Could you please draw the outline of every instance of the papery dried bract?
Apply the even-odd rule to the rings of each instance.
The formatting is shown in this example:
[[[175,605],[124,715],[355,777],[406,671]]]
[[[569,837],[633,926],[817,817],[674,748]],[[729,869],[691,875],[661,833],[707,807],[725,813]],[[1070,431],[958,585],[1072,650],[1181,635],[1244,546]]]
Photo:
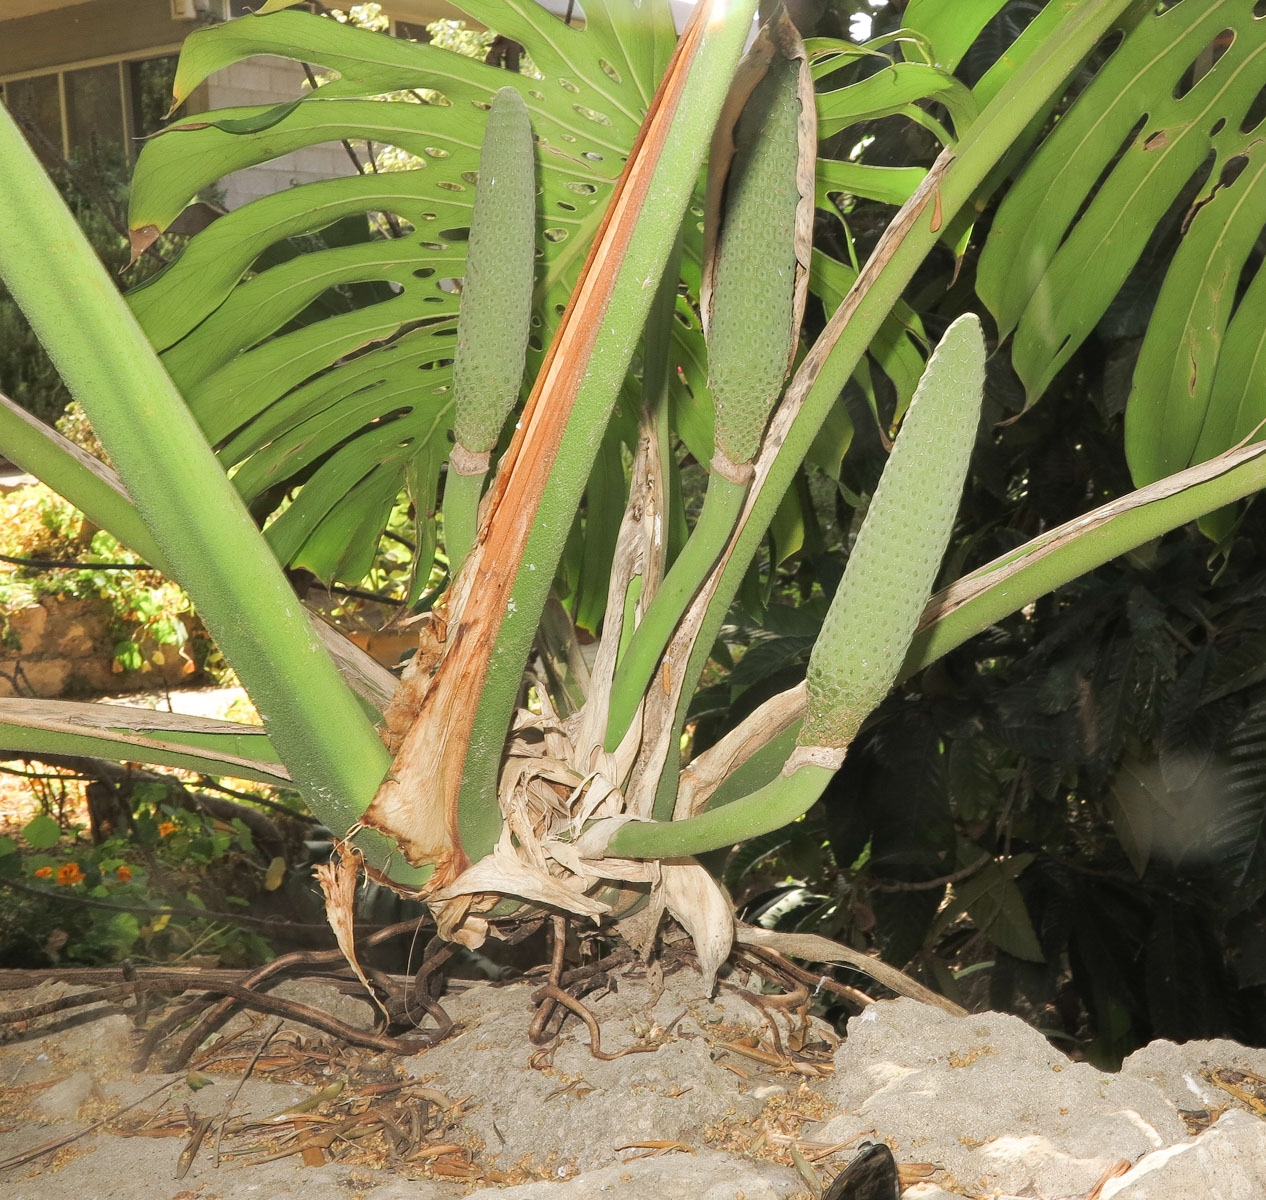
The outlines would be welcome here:
[[[337,847],[337,856],[330,862],[317,865],[313,870],[325,898],[325,907],[327,919],[335,935],[338,946],[351,969],[386,1017],[390,1017],[368,980],[356,957],[354,938],[355,893],[361,870],[361,855],[357,849],[341,842]]]
[[[596,919],[609,911],[609,906],[584,894],[579,888],[581,881],[560,879],[529,865],[518,856],[509,834],[506,830],[492,854],[469,867],[451,884],[434,894],[434,900],[445,901],[463,895],[491,893],[513,896],[579,915]]]
[[[664,903],[668,911],[683,927],[692,938],[703,979],[705,991],[710,996],[714,988],[717,972],[729,956],[733,944],[735,927],[732,904],[713,877],[693,858],[665,859],[661,864],[661,884]]]

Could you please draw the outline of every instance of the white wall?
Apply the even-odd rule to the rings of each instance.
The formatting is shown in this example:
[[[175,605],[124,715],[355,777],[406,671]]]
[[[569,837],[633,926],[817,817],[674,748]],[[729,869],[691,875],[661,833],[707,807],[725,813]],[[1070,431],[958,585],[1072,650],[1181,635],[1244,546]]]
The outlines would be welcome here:
[[[221,181],[226,207],[235,209],[255,199],[298,184],[356,173],[342,143],[330,143],[305,148],[257,166],[233,173]],[[258,56],[232,65],[211,76],[206,85],[206,106],[208,110],[239,106],[276,104],[299,97],[307,80],[300,64],[272,56]]]

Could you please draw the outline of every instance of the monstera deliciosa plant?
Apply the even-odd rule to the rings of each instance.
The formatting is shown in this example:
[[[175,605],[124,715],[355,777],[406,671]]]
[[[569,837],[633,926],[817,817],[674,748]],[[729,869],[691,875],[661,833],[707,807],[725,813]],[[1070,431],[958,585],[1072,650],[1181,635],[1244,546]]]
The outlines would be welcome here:
[[[780,827],[806,813],[839,767],[857,730],[893,684],[1060,584],[1193,518],[1217,537],[1266,477],[1263,443],[1243,445],[1265,415],[1260,241],[1266,22],[1250,0],[1052,2],[1011,34],[1003,0],[910,0],[903,28],[864,45],[801,36],[773,5],[748,48],[757,0],[701,0],[679,38],[666,0],[588,0],[578,29],[525,0],[458,0],[472,19],[525,47],[536,73],[521,74],[311,15],[272,0],[260,13],[196,32],[184,44],[174,90],[177,106],[211,73],[258,53],[311,63],[322,81],[289,103],[180,117],[144,147],[134,178],[130,225],[138,254],[220,176],[315,143],[362,139],[406,153],[408,169],[310,183],[257,200],[209,225],[164,273],[120,300],[7,115],[0,113],[0,272],[92,421],[118,476],[8,405],[0,409],[0,447],[185,587],[261,713],[263,728],[58,702],[0,701],[0,738],[12,751],[105,755],[293,785],[338,840],[342,865],[325,882],[337,898],[359,871],[430,903],[443,936],[477,945],[499,919],[528,909],[615,921],[630,942],[649,945],[666,908],[690,931],[709,979],[729,955],[736,928],[729,903],[695,856]],[[1139,487],[932,595],[980,422],[986,344],[976,315],[951,323],[934,351],[902,294],[938,246],[961,254],[996,194],[1004,193],[972,286],[1034,401],[1094,326],[1177,204],[1186,218],[1140,354],[1127,414],[1128,455]],[[741,583],[762,581],[797,545],[799,475],[810,465],[837,477],[852,430],[840,393],[854,376],[871,397],[878,377],[896,398],[891,454],[813,647],[804,683],[774,697],[683,764],[689,706]],[[416,512],[419,550],[410,604],[418,604],[438,554],[449,566],[445,589],[419,605],[419,649],[399,681],[303,608],[283,570],[302,567],[324,581],[360,579],[402,493]],[[872,165],[859,153],[871,121],[915,121],[943,146],[932,165]],[[854,251],[845,217],[855,196],[898,206],[865,261],[842,262],[815,244],[815,229]],[[688,522],[679,477],[687,459],[708,466],[703,508]],[[970,87],[959,65],[980,38],[1009,40]],[[810,294],[827,319],[811,345],[800,334]],[[843,953],[816,939],[813,958]]]

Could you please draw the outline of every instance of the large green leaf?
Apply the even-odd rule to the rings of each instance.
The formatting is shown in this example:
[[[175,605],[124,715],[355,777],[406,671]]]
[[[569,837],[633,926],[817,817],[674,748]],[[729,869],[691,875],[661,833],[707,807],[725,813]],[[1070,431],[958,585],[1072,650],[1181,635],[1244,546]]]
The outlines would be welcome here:
[[[137,231],[163,229],[196,194],[224,175],[311,145],[344,139],[397,147],[419,160],[415,169],[314,182],[260,199],[216,222],[193,240],[172,268],[131,294],[132,307],[244,496],[262,520],[285,499],[285,511],[268,529],[278,556],[326,578],[352,578],[406,477],[419,513],[431,513],[448,444],[452,347],[482,129],[491,95],[504,84],[519,88],[529,109],[537,144],[538,270],[528,375],[533,374],[566,302],[675,39],[667,1],[592,0],[583,30],[570,28],[529,0],[461,0],[474,19],[523,44],[544,78],[514,75],[430,45],[416,45],[292,10],[245,18],[198,31],[185,42],[175,86],[182,99],[214,71],[265,52],[313,64],[329,77],[298,102],[221,111],[178,123],[148,143],[137,165],[130,222]],[[679,433],[697,460],[711,458],[712,404],[697,306],[700,223],[688,220],[670,390]],[[822,119],[834,130],[895,111],[922,120],[916,101],[933,94],[961,121],[975,111],[971,95],[945,71],[920,63],[897,63],[877,76],[822,94]],[[922,170],[824,161],[820,204],[843,192],[899,203],[918,185]],[[845,43],[815,43],[826,75],[853,55]],[[373,214],[389,214],[405,236],[384,238],[367,223]]]
[[[1136,4],[1121,18],[1125,36],[1068,111],[1059,119],[1002,202],[981,259],[978,289],[1004,335],[1014,331],[1013,362],[1033,403],[1098,323],[1169,213],[1179,217],[1180,243],[1165,279],[1138,363],[1127,411],[1127,451],[1136,483],[1145,484],[1223,451],[1253,429],[1266,411],[1260,399],[1266,371],[1260,315],[1265,284],[1244,277],[1260,240],[1264,214],[1260,95],[1266,83],[1266,24],[1255,14],[1253,0],[1183,0],[1158,13],[1152,4]]]
[[[892,421],[898,421],[909,405],[925,365],[918,345],[927,343],[918,315],[905,302],[898,302],[867,350],[871,363],[891,381],[897,393],[897,406]],[[840,304],[856,281],[857,271],[815,249],[811,265],[811,286],[831,310]],[[856,375],[869,395],[874,395],[865,368],[860,363]]]
[[[955,68],[988,23],[1006,5],[1006,0],[953,0],[952,4],[941,0],[910,0],[904,15],[908,25],[922,34],[932,49],[936,62],[948,69]]]
[[[532,347],[537,361],[567,298],[675,37],[666,5],[590,4],[583,34],[531,4],[470,0],[471,15],[525,44],[547,79],[516,76],[428,45],[415,45],[293,11],[243,19],[196,33],[186,42],[176,86],[182,96],[212,72],[257,52],[286,55],[336,73],[300,104],[223,111],[176,127],[149,144],[138,165],[132,209],[132,227],[165,226],[200,188],[229,172],[307,146],[340,138],[367,139],[412,153],[422,165],[404,172],[331,180],[265,197],[210,226],[167,274],[132,294],[133,307],[227,466],[240,466],[237,483],[249,500],[308,482],[269,532],[275,550],[325,577],[345,575],[364,559],[361,546],[377,512],[380,526],[411,465],[425,459],[429,468],[412,474],[432,494],[415,496],[419,509],[429,511],[449,428],[452,340],[485,110],[495,88],[510,83],[524,92],[538,145],[540,257]],[[406,237],[330,246],[313,236],[342,218],[386,212],[403,224]],[[351,305],[293,327],[319,298],[368,282],[389,285],[376,304]],[[308,251],[261,271],[258,257],[283,238],[309,238]],[[409,93],[404,101],[382,103],[384,93]],[[411,102],[425,88],[432,103]]]
[[[1133,475],[1144,483],[1215,455],[1255,432],[1266,414],[1266,275],[1259,268],[1241,296],[1241,273],[1259,250],[1266,214],[1266,144],[1259,135],[1224,165],[1200,199],[1162,288],[1140,355],[1127,408],[1127,450]],[[1266,53],[1261,54],[1259,66],[1266,84]]]
[[[818,98],[819,130],[821,138],[829,137],[856,123],[860,112],[875,117],[902,115],[937,130],[938,126],[916,102],[932,97],[945,106],[961,130],[979,114],[975,102],[966,86],[939,68],[919,63],[896,63],[864,79],[833,91],[821,93]]]

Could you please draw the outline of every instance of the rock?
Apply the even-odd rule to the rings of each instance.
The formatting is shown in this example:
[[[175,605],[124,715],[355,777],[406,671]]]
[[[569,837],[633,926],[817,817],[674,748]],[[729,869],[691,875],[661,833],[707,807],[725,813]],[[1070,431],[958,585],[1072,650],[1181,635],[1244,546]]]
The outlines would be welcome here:
[[[73,1119],[79,1110],[92,1096],[96,1085],[88,1071],[78,1071],[62,1081],[37,1094],[32,1106],[42,1119],[52,1121]]]
[[[945,1171],[937,1180],[945,1189],[973,1194],[987,1187],[1004,1192],[1049,1198],[1083,1197],[1115,1162],[1134,1159],[1188,1136],[1174,1105],[1152,1084],[1137,1076],[1110,1075],[1068,1060],[1036,1031],[1014,1016],[992,1013],[959,1018],[908,999],[876,1003],[849,1023],[847,1040],[836,1054],[836,1072],[823,1090],[829,1103],[846,1111],[812,1131],[814,1140],[831,1143],[871,1129],[891,1145],[899,1160],[937,1162]]]
[[[90,654],[105,640],[106,635],[103,623],[97,613],[83,613],[79,619],[69,619],[59,632],[57,639],[57,651],[60,655],[72,657]]]
[[[115,1012],[69,1026],[57,1035],[58,1046],[62,1052],[82,1061],[92,1063],[101,1069],[112,1071],[126,1068],[135,1054],[132,1021],[122,1013]]]
[[[658,1048],[608,1061],[591,1056],[587,1026],[571,1015],[556,1045],[536,1047],[527,1038],[536,983],[460,986],[442,1001],[459,1028],[447,1041],[407,1059],[353,1053],[322,1068],[325,1078],[364,1082],[399,1068],[451,1100],[451,1122],[435,1135],[472,1149],[481,1182],[423,1178],[425,1164],[373,1158],[314,1166],[243,1149],[267,1137],[249,1125],[241,1138],[229,1138],[218,1170],[206,1145],[179,1186],[171,1181],[182,1139],[126,1137],[96,1129],[57,1170],[28,1168],[0,1185],[15,1200],[55,1200],[68,1194],[122,1200],[142,1190],[247,1200],[362,1196],[369,1200],[459,1200],[473,1186],[490,1200],[800,1200],[810,1191],[796,1171],[715,1147],[751,1145],[759,1131],[767,1156],[798,1134],[805,1149],[863,1134],[890,1144],[901,1163],[929,1163],[941,1168],[907,1189],[901,1200],[1083,1200],[1103,1181],[1098,1200],[1262,1200],[1266,1195],[1266,1123],[1200,1074],[1231,1068],[1266,1076],[1266,1053],[1227,1042],[1158,1043],[1137,1052],[1115,1076],[1070,1061],[1017,1018],[992,1013],[955,1017],[908,1000],[880,1002],[849,1023],[849,1040],[836,1050],[834,1076],[804,1079],[735,1054],[736,1038],[767,1029],[758,1009],[736,988],[724,985],[715,1001],[703,997],[697,972],[670,974],[660,995],[636,969],[612,980],[613,990],[586,996],[607,1053],[642,1044]],[[195,1093],[184,1076],[131,1076],[127,1017],[55,1014],[25,1023],[0,1050],[0,1076],[11,1089],[31,1088],[26,1110],[40,1118],[0,1129],[0,1162],[80,1127],[79,1107],[99,1089],[108,1108],[139,1102],[135,1115],[162,1108],[259,1122],[319,1093],[322,1077],[297,1082],[243,1074],[240,1062]],[[374,1019],[368,1003],[323,985],[290,982],[277,991],[361,1025]],[[0,999],[0,1007],[23,1007],[73,990],[52,981]],[[1179,1109],[1233,1107],[1196,1138],[1188,1133]],[[829,1180],[856,1150],[856,1141],[816,1168]],[[490,1180],[517,1167],[530,1182],[498,1188]],[[1106,1172],[1124,1160],[1129,1170],[1105,1183]],[[800,1128],[809,1111],[827,1118]]]
[[[1180,1110],[1196,1111],[1215,1109],[1226,1104],[1228,1097],[1227,1091],[1213,1085],[1201,1072],[1227,1068],[1266,1077],[1266,1049],[1253,1049],[1225,1039],[1186,1042],[1180,1045],[1166,1040],[1155,1041],[1133,1053],[1122,1064],[1121,1073],[1146,1080],[1156,1087]]]
[[[715,1002],[704,998],[698,973],[686,970],[668,977],[663,995],[652,1005],[645,980],[623,977],[614,993],[585,1000],[599,1021],[603,1052],[656,1043],[657,1034],[676,1022],[674,1037],[650,1053],[634,1053],[608,1062],[592,1057],[587,1029],[576,1017],[569,1017],[556,1052],[542,1054],[527,1040],[533,985],[517,984],[501,988],[477,987],[442,1001],[463,1032],[407,1062],[406,1069],[452,1094],[474,1097],[461,1125],[483,1142],[485,1158],[504,1171],[519,1165],[568,1173],[620,1162],[619,1148],[642,1140],[681,1141],[698,1150],[705,1126],[756,1116],[764,1105],[730,1072],[713,1061],[703,1030],[716,1037],[716,1018],[754,1030],[760,1023],[756,1009],[723,990]]]
[[[317,1009],[329,1016],[359,1029],[373,1028],[377,1010],[366,995],[347,994],[334,986],[317,981],[291,980],[281,981],[267,989],[271,995]]]
[[[1101,1193],[1101,1200],[1205,1200],[1259,1200],[1266,1195],[1266,1120],[1243,1111],[1229,1111],[1193,1141],[1154,1151],[1135,1164],[1126,1174],[1107,1182]]]
[[[791,1200],[805,1195],[805,1182],[791,1169],[763,1163],[747,1161],[716,1151],[701,1149],[694,1155],[679,1153],[622,1163],[585,1173],[564,1182],[542,1181],[496,1190],[496,1200],[649,1200],[735,1200]],[[367,1200],[389,1200],[374,1191]]]
[[[133,1030],[131,1020],[107,1001],[93,1006],[38,1017],[17,1027],[7,1027],[2,1031],[33,1053],[27,1053],[19,1080],[25,1084],[63,1073],[68,1064],[90,1065],[102,1080],[126,1067],[134,1053]],[[58,980],[47,980],[24,993],[0,992],[0,1011],[42,1005],[93,989],[89,987],[70,985]]]
[[[60,695],[66,689],[71,673],[71,664],[65,659],[48,658],[36,660],[28,660],[21,662],[24,679],[34,695],[41,697],[54,697]]]
[[[16,649],[23,653],[30,653],[42,638],[48,619],[48,610],[41,604],[37,603],[7,613],[7,619],[10,637],[16,640]]]

